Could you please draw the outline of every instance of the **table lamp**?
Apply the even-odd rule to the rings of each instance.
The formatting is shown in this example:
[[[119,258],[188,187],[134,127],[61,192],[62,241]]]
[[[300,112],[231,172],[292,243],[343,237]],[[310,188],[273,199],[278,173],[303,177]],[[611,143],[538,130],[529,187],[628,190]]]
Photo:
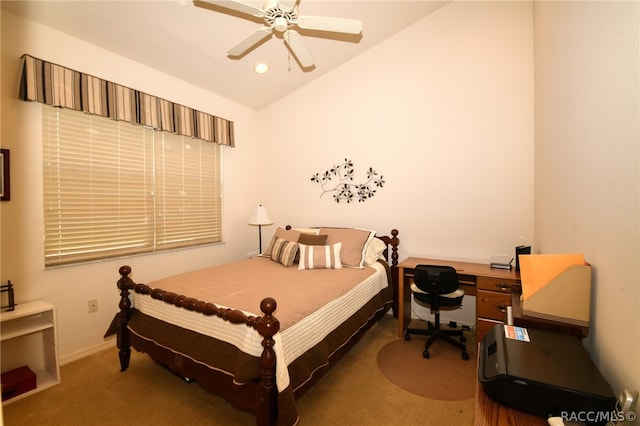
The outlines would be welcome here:
[[[273,224],[265,207],[261,204],[255,208],[252,213],[248,222],[249,225],[257,225],[259,228],[259,253],[262,253],[261,232],[261,227],[264,225],[269,225]]]

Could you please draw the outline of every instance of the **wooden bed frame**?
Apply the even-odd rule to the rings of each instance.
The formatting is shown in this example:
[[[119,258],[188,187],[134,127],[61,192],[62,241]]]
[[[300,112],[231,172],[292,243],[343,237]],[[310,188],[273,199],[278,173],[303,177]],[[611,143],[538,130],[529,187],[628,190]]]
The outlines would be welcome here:
[[[117,283],[120,294],[119,310],[105,336],[116,334],[121,370],[125,371],[129,366],[132,344],[138,351],[147,353],[152,359],[177,373],[179,368],[180,374],[187,380],[194,380],[208,392],[222,396],[238,408],[255,413],[258,426],[274,425],[277,421],[276,359],[273,336],[279,331],[280,325],[278,320],[273,314],[277,306],[277,301],[270,297],[263,299],[260,305],[262,316],[249,316],[239,310],[218,307],[212,303],[150,287],[144,284],[136,284],[130,277],[131,267],[123,266],[118,269],[121,276]],[[263,350],[260,359],[260,380],[236,387],[231,376],[205,367],[188,358],[177,355],[171,351],[141,338],[130,332],[127,327],[130,317],[131,302],[129,297],[131,290],[191,311],[198,312],[206,316],[215,316],[235,324],[243,324],[256,330],[262,338]],[[393,314],[397,317],[398,253],[398,231],[393,229],[390,236],[376,236],[388,245],[384,255],[390,268],[393,291]],[[353,346],[369,327],[380,319],[389,310],[388,306],[371,319],[347,345],[331,357],[329,364],[320,371],[307,383],[295,392],[296,397],[302,395],[314,383],[345,353]]]

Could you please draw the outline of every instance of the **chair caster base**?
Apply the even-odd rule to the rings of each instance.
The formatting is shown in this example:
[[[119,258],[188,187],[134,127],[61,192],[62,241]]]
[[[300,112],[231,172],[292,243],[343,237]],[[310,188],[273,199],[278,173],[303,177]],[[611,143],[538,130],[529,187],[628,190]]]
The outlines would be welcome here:
[[[430,354],[428,350],[424,350],[423,353],[423,358],[428,359],[430,356]]]
[[[469,360],[469,355],[466,351],[461,353],[463,354],[461,355],[463,360]]]

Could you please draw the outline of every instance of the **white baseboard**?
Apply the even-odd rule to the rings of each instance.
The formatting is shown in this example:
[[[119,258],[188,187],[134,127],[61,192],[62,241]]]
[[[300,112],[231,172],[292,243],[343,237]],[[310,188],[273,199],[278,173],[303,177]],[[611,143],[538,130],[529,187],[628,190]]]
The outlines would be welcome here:
[[[108,349],[112,348],[116,350],[116,338],[111,338],[103,343],[99,344],[67,356],[61,357],[59,361],[61,366],[83,358]]]

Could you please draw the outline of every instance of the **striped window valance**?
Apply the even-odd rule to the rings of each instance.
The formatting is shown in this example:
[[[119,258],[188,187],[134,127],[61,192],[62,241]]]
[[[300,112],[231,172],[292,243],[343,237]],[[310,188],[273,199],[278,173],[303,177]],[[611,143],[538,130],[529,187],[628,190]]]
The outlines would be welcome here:
[[[27,101],[34,101],[54,106],[72,109],[150,127],[180,135],[188,136],[228,146],[235,146],[234,139],[233,122],[120,85],[83,73],[26,55],[22,55],[22,66],[20,86],[20,99]]]

